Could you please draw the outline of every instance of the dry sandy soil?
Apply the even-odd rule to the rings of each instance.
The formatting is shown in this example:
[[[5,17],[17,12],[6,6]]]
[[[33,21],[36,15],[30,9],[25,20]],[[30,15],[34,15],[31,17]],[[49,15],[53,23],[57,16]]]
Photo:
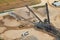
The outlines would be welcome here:
[[[4,17],[0,17],[1,19],[0,20],[2,20],[3,22],[2,24],[3,26],[0,27],[0,29],[1,31],[0,31],[0,37],[1,37],[1,39],[4,39],[4,40],[47,40],[48,39],[48,40],[53,40],[55,38],[37,29],[35,29],[35,26],[34,26],[32,24],[26,21],[16,21],[16,19],[13,18],[13,17],[10,17],[6,15],[6,17],[4,16]],[[30,19],[32,21],[33,19],[36,20],[35,17],[32,15],[32,12],[31,15],[28,17],[28,16],[26,12],[30,12],[25,8],[25,11],[24,8],[19,9],[19,11],[18,10],[15,10],[15,13],[17,13],[18,14],[18,13],[21,13],[18,15],[23,16],[24,18]],[[24,37],[24,36],[21,35],[28,31],[28,35]],[[20,26],[22,23],[23,27]],[[32,18],[33,16],[34,18]],[[32,19],[30,19],[31,17]],[[21,10],[21,11],[20,10]],[[25,16],[25,17],[24,17]],[[42,17],[41,17],[42,18]],[[1,25],[1,24],[0,24]],[[19,25],[18,24],[19,24]]]
[[[51,36],[46,33],[46,32],[43,32],[40,30],[34,28],[34,26],[28,22],[26,21],[16,21],[16,19],[14,19],[13,17],[10,17],[6,15],[6,17],[3,18],[3,17],[0,17],[0,20],[2,20],[4,23],[2,23],[3,24],[3,26],[1,26],[0,30],[1,30],[0,33],[2,33],[0,34],[0,37],[4,38],[5,40],[28,40],[29,39],[29,40],[47,40],[48,39],[48,40],[54,40],[54,37]],[[32,12],[31,15],[28,17],[27,13],[30,12],[25,8],[16,9],[14,13],[17,13],[17,15],[22,16],[25,18],[32,20],[32,19],[36,20],[35,17],[32,15]],[[60,20],[60,16],[58,16],[59,14],[56,15],[56,12],[54,16],[54,18],[53,15],[52,15],[53,18],[52,18],[52,21],[51,21],[53,24],[58,23],[58,24],[56,24],[56,28],[58,28],[57,25],[59,25],[59,22],[56,22]],[[40,14],[39,13],[37,13],[38,11],[36,12],[36,10],[35,10],[32,7],[33,11],[35,11],[37,14],[38,15],[39,14],[39,16],[43,20],[45,16],[42,16],[41,13],[43,13],[44,10],[46,11],[44,8],[43,9],[39,8],[39,10],[41,10],[41,13]],[[28,31],[29,35],[25,36],[25,37],[20,36],[23,34]],[[22,23],[23,27],[20,26]],[[51,10],[51,6],[49,10]],[[57,19],[55,19],[55,16]],[[30,19],[31,17],[32,19]],[[51,11],[50,12],[52,13]],[[56,11],[58,13],[57,11]],[[12,25],[12,24],[14,24]],[[18,24],[20,24],[18,25]],[[24,9],[25,9],[25,10]],[[51,15],[51,14],[50,14]],[[34,18],[33,18],[34,17]],[[43,18],[43,19],[42,18]],[[54,22],[54,23],[53,22]],[[0,24],[1,25],[1,24]],[[19,26],[20,26],[20,27]],[[3,30],[4,29],[4,30]]]
[[[31,0],[0,0],[0,12],[6,10],[16,8],[20,7],[19,8],[26,5],[27,3],[27,5],[31,5],[40,3],[40,0],[36,0],[38,1],[34,0],[33,1]]]
[[[55,38],[47,34],[46,32],[43,32],[40,30],[34,28],[35,26],[33,26],[32,24],[26,21],[18,21],[15,19],[13,17],[9,19],[9,17],[6,17],[6,19],[3,18],[3,17],[0,17],[0,25],[1,27],[0,27],[0,36],[2,40],[4,38],[5,40],[56,40],[54,39]],[[49,5],[47,6],[49,7],[50,17],[51,18],[51,22],[57,29],[60,29],[60,14],[59,13],[60,13],[60,8],[53,7]],[[32,20],[31,21],[34,19],[35,20],[36,20],[35,17],[31,14],[30,16],[27,14],[29,12],[28,9],[25,8],[19,8],[19,9],[14,10],[14,13],[16,13],[17,15],[19,15],[19,16],[23,16],[24,18],[27,18],[29,21],[31,17]],[[46,16],[44,13],[46,13],[46,11],[45,8],[39,8],[39,9],[37,9],[37,11],[32,8],[34,12],[37,13],[38,16],[39,16],[39,18],[41,18],[43,20]],[[24,36],[24,33],[27,33],[27,36]],[[20,26],[22,24],[24,25],[22,27]],[[3,20],[3,22],[1,20]],[[23,33],[23,36],[22,36]],[[2,25],[1,24],[2,23]],[[17,23],[15,24],[15,23]],[[5,24],[3,25],[3,24]],[[20,24],[18,25],[18,24]],[[40,10],[41,10],[41,11]],[[43,14],[42,14],[43,13]],[[12,24],[13,24],[13,25]]]

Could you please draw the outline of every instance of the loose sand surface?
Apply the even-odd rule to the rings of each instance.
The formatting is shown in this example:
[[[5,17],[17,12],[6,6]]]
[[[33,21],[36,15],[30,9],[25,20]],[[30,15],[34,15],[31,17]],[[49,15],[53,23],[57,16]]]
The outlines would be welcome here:
[[[2,27],[0,28],[0,37],[3,38],[4,40],[54,40],[54,37],[53,37],[44,32],[42,32],[42,31],[34,28],[35,26],[32,25],[32,24],[26,21],[18,21],[14,19],[14,20],[11,21],[11,19],[7,19],[7,18],[5,19],[3,17],[0,17],[0,26]],[[60,8],[56,8],[49,5],[47,6],[49,7],[49,12],[50,12],[50,20],[51,20],[51,22],[57,29],[60,29],[60,14],[59,13],[60,13]],[[35,20],[36,22],[37,20],[35,16],[34,17],[32,13],[30,13],[31,15],[28,15],[29,12],[28,9],[25,8],[19,8],[19,9],[16,9],[14,10],[14,13],[16,13],[18,16],[21,16],[31,21]],[[32,8],[32,9],[36,13],[37,16],[42,19],[41,20],[44,20],[46,18],[46,15],[45,14],[46,14],[46,11],[45,8],[40,8],[36,10]],[[28,32],[28,35],[27,36],[24,36],[24,34],[25,32]],[[23,25],[23,27],[19,27],[19,25]],[[3,23],[2,20],[3,20]],[[23,36],[22,36],[23,33]],[[42,10],[40,11],[40,10]],[[32,18],[30,19],[30,18]],[[6,20],[8,20],[6,21]],[[1,25],[1,24],[3,24]],[[20,24],[18,25],[18,24]],[[43,13],[43,14],[42,14]],[[44,15],[44,16],[43,16]],[[4,20],[3,19],[4,19]]]

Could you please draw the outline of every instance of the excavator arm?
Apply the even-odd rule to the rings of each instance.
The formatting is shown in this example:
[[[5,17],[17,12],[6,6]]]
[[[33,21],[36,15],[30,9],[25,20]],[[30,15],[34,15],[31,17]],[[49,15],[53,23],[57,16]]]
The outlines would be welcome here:
[[[30,9],[28,5],[25,5],[30,12],[32,12],[32,14],[40,21],[38,22],[42,22],[42,20],[34,13],[32,9]]]

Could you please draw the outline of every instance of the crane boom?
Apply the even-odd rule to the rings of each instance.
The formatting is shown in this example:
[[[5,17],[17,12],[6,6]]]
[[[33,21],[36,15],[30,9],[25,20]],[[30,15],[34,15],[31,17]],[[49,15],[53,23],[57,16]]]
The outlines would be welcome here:
[[[48,23],[50,24],[49,12],[48,8],[48,4],[46,2],[46,9],[47,15]]]
[[[24,5],[29,9],[29,11],[33,13],[33,15],[40,21],[38,22],[42,22],[40,18],[34,13],[32,9],[30,9],[28,5]]]

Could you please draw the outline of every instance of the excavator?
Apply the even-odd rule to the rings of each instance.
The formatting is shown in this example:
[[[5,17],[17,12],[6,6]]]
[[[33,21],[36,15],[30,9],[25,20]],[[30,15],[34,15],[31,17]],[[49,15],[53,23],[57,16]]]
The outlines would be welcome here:
[[[49,13],[48,4],[47,3],[45,4],[46,8],[47,19],[43,19],[45,20],[43,21],[35,14],[31,8],[30,9],[28,5],[25,5],[25,6],[36,18],[40,21],[38,22],[32,22],[28,20],[21,16],[17,17],[19,21],[20,17],[21,18],[35,25],[33,26],[36,27],[38,29],[43,30],[49,34],[49,35],[53,35],[56,39],[56,40],[60,40],[60,31],[58,29],[57,31],[57,27],[56,29],[54,25],[52,25],[52,23],[50,21]],[[13,14],[16,16],[18,15]]]
[[[45,5],[46,7],[47,19],[44,20],[44,22],[34,13],[32,9],[31,10],[27,4],[26,6],[28,10],[29,8],[30,13],[31,11],[39,21],[40,22],[33,23],[36,28],[40,29],[45,31],[51,35],[52,35],[57,38],[56,39],[56,40],[60,40],[60,34],[59,30],[56,30],[58,29],[54,27],[50,21],[49,15],[48,4],[46,3]]]

